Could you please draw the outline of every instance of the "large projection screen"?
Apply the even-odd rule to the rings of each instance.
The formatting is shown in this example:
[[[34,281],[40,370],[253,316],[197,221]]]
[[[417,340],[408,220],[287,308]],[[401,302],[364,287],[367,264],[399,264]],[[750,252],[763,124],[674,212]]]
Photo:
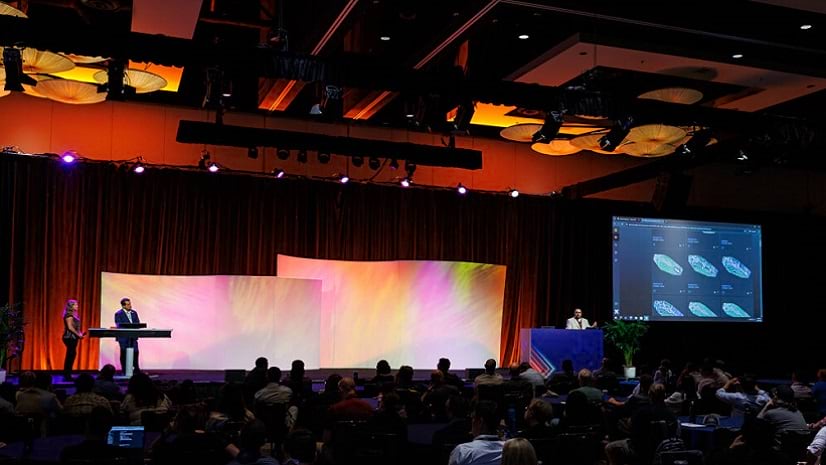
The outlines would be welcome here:
[[[397,261],[363,262],[309,259],[278,255],[278,276],[322,281],[320,362],[322,367],[374,367],[378,360],[385,359],[394,367],[405,364],[418,368],[433,368],[441,356],[451,358],[453,368],[480,367],[487,358],[499,359],[506,266],[497,265],[438,261]]]
[[[234,369],[251,367],[257,357],[266,356],[272,365],[288,367],[293,359],[303,359],[308,368],[320,368],[319,346],[320,334],[321,282],[316,280],[294,279],[265,276],[169,276],[124,274],[103,272],[102,277],[101,302],[101,327],[114,326],[114,314],[120,307],[119,300],[125,296],[130,297],[134,308],[149,328],[173,329],[171,339],[140,339],[140,368],[151,369]],[[119,367],[118,346],[114,339],[101,339],[100,366],[109,363]]]

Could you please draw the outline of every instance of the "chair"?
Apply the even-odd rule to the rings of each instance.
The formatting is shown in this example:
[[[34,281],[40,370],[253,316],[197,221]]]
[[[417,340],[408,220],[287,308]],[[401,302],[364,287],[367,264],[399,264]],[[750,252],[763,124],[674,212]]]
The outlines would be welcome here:
[[[529,440],[535,451],[538,461],[544,464],[554,464],[556,459],[554,456],[554,449],[556,442],[554,438],[541,438],[529,439]]]
[[[814,433],[808,429],[802,430],[788,430],[780,435],[780,451],[794,461],[806,461],[807,447],[812,441]]]
[[[553,438],[553,457],[551,461],[546,463],[552,463],[555,465],[590,465],[594,464],[599,460],[602,449],[602,435],[597,433],[563,433]]]
[[[704,465],[704,457],[702,452],[698,450],[686,450],[684,451],[677,451],[663,452],[659,454],[659,465]]]

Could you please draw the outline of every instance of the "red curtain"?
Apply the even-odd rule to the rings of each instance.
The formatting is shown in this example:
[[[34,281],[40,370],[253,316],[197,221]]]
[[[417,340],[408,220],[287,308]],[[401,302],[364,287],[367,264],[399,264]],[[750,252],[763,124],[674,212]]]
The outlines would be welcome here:
[[[547,282],[549,278],[550,228],[553,211],[546,199],[472,193],[464,198],[449,190],[403,189],[393,186],[351,185],[305,180],[256,178],[248,176],[152,169],[139,176],[109,164],[64,165],[48,158],[8,157],[0,160],[3,200],[2,251],[9,264],[0,278],[8,282],[6,300],[23,303],[28,324],[21,369],[60,369],[63,358],[61,311],[67,298],[79,299],[83,328],[111,325],[111,321],[100,321],[100,272],[201,275],[220,274],[277,275],[276,255],[280,253],[315,258],[355,260],[453,260],[500,264],[508,266],[502,329],[502,364],[518,360],[518,330],[547,321]],[[97,368],[98,344],[87,339],[79,345],[79,366],[84,369]],[[103,302],[115,312],[119,302]]]

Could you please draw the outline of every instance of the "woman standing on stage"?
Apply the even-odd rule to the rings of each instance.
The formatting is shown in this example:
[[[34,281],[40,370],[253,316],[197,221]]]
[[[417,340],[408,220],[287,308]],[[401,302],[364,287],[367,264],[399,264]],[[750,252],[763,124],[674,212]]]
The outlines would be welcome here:
[[[83,338],[84,334],[80,330],[80,321],[78,313],[78,301],[70,298],[66,303],[63,313],[64,332],[62,338],[63,343],[66,347],[63,375],[65,381],[70,381],[72,368],[76,357],[78,341]]]

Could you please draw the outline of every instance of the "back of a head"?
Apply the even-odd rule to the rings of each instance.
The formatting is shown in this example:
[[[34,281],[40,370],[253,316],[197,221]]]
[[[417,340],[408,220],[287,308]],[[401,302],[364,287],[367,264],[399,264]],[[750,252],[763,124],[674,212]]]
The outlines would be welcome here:
[[[127,393],[133,395],[140,405],[146,405],[154,402],[157,396],[157,391],[149,376],[141,372],[137,372],[130,378],[127,389]]]
[[[638,391],[642,394],[648,393],[653,383],[653,377],[648,374],[644,374],[639,377],[640,390]]]
[[[518,379],[519,375],[521,374],[520,369],[520,365],[516,363],[514,363],[509,366],[509,372],[511,379]]]
[[[36,379],[35,373],[31,371],[26,371],[20,375],[19,384],[21,389],[26,389],[34,387]]]
[[[694,376],[687,375],[682,377],[679,388],[679,391],[691,397],[696,396],[697,389],[697,385]]]
[[[648,394],[650,401],[654,404],[664,404],[666,396],[666,389],[664,385],[659,383],[657,383],[650,386],[648,390]]]
[[[414,375],[414,371],[412,367],[407,365],[401,365],[397,373],[397,382],[398,384],[407,386],[412,384]]]
[[[544,424],[550,421],[553,417],[553,409],[551,405],[541,399],[535,398],[530,403],[527,408],[531,416],[540,424]]]
[[[492,375],[496,372],[495,371],[497,365],[496,360],[492,359],[488,359],[485,363],[484,367],[487,374]]]
[[[325,392],[334,392],[338,390],[338,384],[342,379],[341,375],[335,373],[328,376],[325,382]]]
[[[430,379],[431,383],[435,386],[439,386],[445,383],[444,374],[443,372],[438,370],[434,370],[430,375]]]
[[[532,445],[527,439],[521,438],[514,438],[505,442],[502,453],[501,465],[536,465],[538,461],[535,450]]]
[[[376,365],[376,373],[379,375],[387,375],[391,373],[391,368],[389,362],[386,360],[379,360]]]
[[[584,368],[579,371],[577,376],[580,386],[593,386],[593,381],[592,372],[589,370]]]
[[[574,368],[573,361],[569,359],[564,359],[561,366],[563,372],[571,374],[574,372]],[[607,360],[608,359],[604,359],[604,364]]]
[[[740,379],[740,384],[742,389],[744,393],[749,394],[756,394],[757,392],[756,380],[754,375],[750,374],[744,374]]]
[[[355,382],[353,378],[347,377],[343,377],[338,383],[338,387],[340,392],[345,393],[355,391],[356,386]]]
[[[257,370],[266,371],[269,365],[268,364],[268,359],[265,357],[260,357],[255,360],[255,367]]]
[[[303,429],[295,429],[287,435],[284,445],[284,451],[291,458],[303,464],[310,464],[314,462],[316,458],[316,444],[315,439],[311,431]]]
[[[825,382],[826,382],[826,369],[819,369],[817,373],[817,377],[818,381]]]
[[[441,371],[446,372],[450,369],[451,363],[451,361],[447,358],[440,358],[437,365],[437,369]]]
[[[589,403],[587,397],[583,392],[579,391],[572,391],[568,396],[566,400],[565,411],[566,416],[574,415],[579,414],[583,414],[587,407]]]
[[[266,441],[266,426],[261,420],[255,420],[245,424],[242,428],[240,436],[241,448],[242,450],[258,452],[265,443]]]
[[[89,434],[94,437],[101,438],[105,437],[113,424],[113,416],[112,412],[100,406],[96,406],[91,411],[88,422],[89,428]]]
[[[86,373],[82,373],[76,378],[75,383],[76,393],[89,393],[93,391],[94,385],[95,380],[90,374]]]
[[[496,432],[499,425],[500,419],[496,402],[481,400],[475,403],[473,410],[473,417],[482,422],[483,431],[493,435]]]
[[[786,385],[781,385],[776,387],[774,391],[774,395],[777,400],[781,401],[784,407],[793,407],[795,400],[794,396],[794,392],[790,386]]]
[[[294,360],[291,364],[290,379],[302,379],[305,373],[305,363],[300,359],[298,360]]]
[[[220,393],[220,397],[217,408],[221,412],[226,414],[231,418],[235,420],[242,420],[245,418],[246,410],[243,387],[239,384],[235,383],[229,383],[222,386]]]
[[[467,400],[463,397],[459,395],[451,395],[448,399],[446,405],[447,410],[450,415],[454,418],[466,418],[468,414],[468,404]]]
[[[519,369],[520,373],[522,373],[532,368],[528,362],[522,362],[521,364],[520,362]]]
[[[103,380],[112,381],[116,372],[115,367],[111,364],[105,364],[100,370],[99,374],[99,378]]]
[[[267,371],[267,378],[268,382],[276,383],[280,383],[282,375],[280,368],[276,366],[271,366]]]
[[[394,392],[386,392],[381,394],[381,405],[382,409],[386,412],[397,412],[402,404],[399,395]]]

